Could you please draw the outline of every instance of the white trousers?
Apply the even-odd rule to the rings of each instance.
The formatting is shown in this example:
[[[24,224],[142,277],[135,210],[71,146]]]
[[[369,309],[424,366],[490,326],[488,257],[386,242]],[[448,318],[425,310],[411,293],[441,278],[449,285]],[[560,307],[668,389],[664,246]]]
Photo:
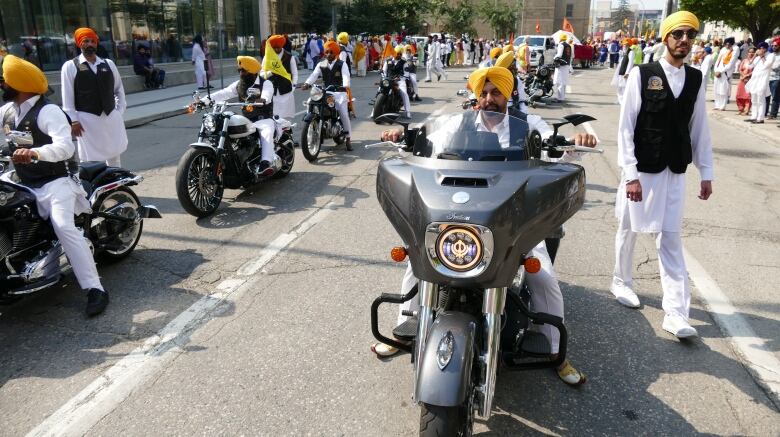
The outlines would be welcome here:
[[[106,160],[106,164],[111,167],[121,167],[121,165],[120,156],[116,156]]]
[[[398,81],[399,90],[401,94],[404,105],[404,108],[407,115],[410,115],[410,101],[405,80],[402,79]]]
[[[563,101],[565,98],[566,90],[566,86],[568,82],[569,74],[569,65],[565,66],[562,66],[555,69],[554,77],[553,81],[557,92],[557,99]]]
[[[71,265],[79,285],[83,289],[97,288],[103,290],[92,254],[82,231],[75,226],[74,217],[77,212],[85,212],[89,207],[84,191],[71,177],[62,177],[46,184],[39,188],[31,188],[35,194],[39,212],[42,218],[49,218],[55,233],[60,242]]]
[[[714,108],[719,109],[725,109],[726,106],[729,98],[728,94],[717,94],[716,92],[714,100]]]
[[[342,99],[336,99],[335,105],[337,110],[338,110],[342,125],[346,133],[346,137],[350,139],[351,133],[351,122],[348,111],[348,106],[347,102],[346,93],[342,93],[346,96]]]
[[[538,273],[526,275],[527,284],[531,290],[531,303],[533,311],[545,313],[564,318],[564,307],[563,298],[554,269],[543,240],[531,251],[531,255],[541,260],[542,268]],[[556,327],[546,325],[532,325],[534,329],[546,336],[551,345],[551,350],[554,355],[559,352],[560,335]],[[406,294],[417,284],[417,280],[412,271],[411,265],[409,262],[402,281],[401,293]],[[407,320],[407,316],[402,315],[404,310],[416,310],[419,306],[419,292],[415,297],[400,305],[399,314],[397,320],[398,326]]]
[[[196,82],[198,87],[203,87],[207,86],[207,81],[206,72],[202,61],[195,61],[195,72]]]
[[[416,73],[409,73],[410,83],[411,81],[412,86],[412,90],[414,94],[419,96],[418,85],[417,77]]]
[[[662,308],[666,314],[680,316],[687,320],[689,315],[691,295],[686,266],[684,260],[681,236],[680,232],[672,232],[662,231],[658,233],[652,233],[655,239],[658,256],[662,290],[663,290]],[[633,254],[638,233],[631,231],[629,208],[623,208],[623,213],[620,218],[615,240],[615,266],[613,276],[613,284],[633,287]]]
[[[766,100],[763,94],[755,94],[751,93],[751,120],[762,121],[765,119],[766,107]]]
[[[254,122],[253,125],[258,128],[261,150],[261,160],[267,161],[271,164],[275,156],[274,149],[274,135],[276,127],[275,122],[271,119],[262,119]]]
[[[427,67],[427,74],[426,81],[430,81],[433,73],[433,75],[444,76],[447,80],[447,75],[441,65],[440,61],[436,59],[431,59],[433,60],[429,60]]]

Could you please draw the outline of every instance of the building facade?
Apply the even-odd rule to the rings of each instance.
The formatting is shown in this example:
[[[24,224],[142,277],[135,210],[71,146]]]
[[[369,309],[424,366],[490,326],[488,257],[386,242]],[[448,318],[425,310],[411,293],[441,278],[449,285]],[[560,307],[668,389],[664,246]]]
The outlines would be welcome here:
[[[64,62],[76,55],[72,32],[77,28],[87,26],[92,28],[98,33],[100,40],[99,55],[113,59],[118,65],[131,64],[134,51],[139,44],[149,46],[155,62],[169,62],[188,61],[191,55],[193,37],[199,34],[207,41],[211,57],[217,57],[220,19],[224,24],[223,57],[233,57],[239,54],[259,55],[262,29],[268,27],[268,33],[289,33],[301,31],[300,21],[291,19],[301,12],[301,0],[35,0],[0,0],[0,44],[7,52],[31,61],[45,70],[58,70]]]

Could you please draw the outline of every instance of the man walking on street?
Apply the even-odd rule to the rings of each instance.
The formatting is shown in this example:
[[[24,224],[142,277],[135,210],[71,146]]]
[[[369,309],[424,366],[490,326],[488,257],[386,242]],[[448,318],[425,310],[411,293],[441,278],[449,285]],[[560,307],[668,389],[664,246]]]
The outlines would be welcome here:
[[[714,91],[715,95],[714,110],[724,111],[729,99],[731,90],[731,79],[737,64],[739,57],[733,46],[735,41],[733,37],[725,38],[723,47],[719,52],[717,60],[714,67]]]
[[[772,68],[770,75],[770,80],[769,84],[771,93],[771,105],[769,111],[768,119],[772,120],[777,119],[778,111],[780,107],[780,36],[774,38],[772,42],[772,51],[774,54],[774,58]]]
[[[125,95],[120,75],[113,61],[96,56],[98,37],[94,30],[87,28],[78,28],[74,34],[75,44],[83,51],[79,56],[64,64],[61,71],[62,107],[71,120],[72,133],[77,139],[79,157],[81,161],[104,161],[110,166],[120,166],[120,155],[126,150],[128,142],[122,115],[126,108]]]
[[[686,11],[680,11],[668,16],[661,24],[661,37],[668,50],[660,61],[642,65],[629,74],[620,116],[618,131],[618,160],[622,173],[617,193],[616,212],[619,222],[615,243],[616,260],[613,279],[610,289],[620,303],[631,308],[639,308],[639,300],[632,288],[632,259],[637,233],[650,233],[655,236],[663,294],[662,306],[665,313],[662,328],[679,338],[695,337],[699,334],[688,322],[690,303],[690,288],[684,259],[681,232],[685,191],[685,174],[688,164],[694,163],[701,175],[700,199],[707,200],[712,193],[713,166],[712,147],[706,115],[706,100],[701,72],[683,63],[699,30],[699,22],[696,16]]]

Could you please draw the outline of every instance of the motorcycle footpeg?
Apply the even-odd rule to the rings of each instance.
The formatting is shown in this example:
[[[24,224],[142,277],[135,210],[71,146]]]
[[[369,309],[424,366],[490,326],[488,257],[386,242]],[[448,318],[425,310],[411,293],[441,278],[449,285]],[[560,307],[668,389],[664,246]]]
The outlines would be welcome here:
[[[550,344],[545,335],[536,331],[526,331],[521,340],[518,350],[524,355],[541,358],[548,357],[552,354]]]
[[[409,317],[406,321],[399,325],[394,328],[392,332],[395,337],[401,340],[405,340],[409,341],[414,339],[417,334],[419,322],[419,319],[415,317]]]

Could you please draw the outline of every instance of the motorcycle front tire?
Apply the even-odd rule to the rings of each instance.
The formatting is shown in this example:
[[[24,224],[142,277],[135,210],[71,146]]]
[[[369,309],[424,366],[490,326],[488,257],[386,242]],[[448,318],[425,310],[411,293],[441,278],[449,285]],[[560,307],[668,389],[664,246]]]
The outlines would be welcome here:
[[[315,119],[305,122],[302,129],[300,144],[301,150],[305,158],[310,162],[316,161],[321,149],[322,140],[321,138],[321,121],[315,118]],[[312,136],[315,144],[310,146],[309,141],[309,130],[312,129],[312,125],[316,129],[320,130],[317,134]]]
[[[385,109],[387,97],[385,94],[380,94],[375,100],[371,116],[372,120],[374,120],[385,113]]]
[[[464,411],[464,406],[453,406],[447,407],[421,403],[420,429],[419,432],[420,437],[459,436],[464,436],[471,435],[471,430],[467,429],[469,425],[467,415]]]
[[[201,205],[196,205],[190,194],[190,175],[193,164],[201,165],[201,161],[211,161],[211,165],[217,165],[216,160],[216,155],[212,152],[203,149],[193,148],[189,148],[181,158],[177,168],[176,177],[176,189],[178,200],[186,212],[196,217],[201,218],[210,215],[216,211],[222,200],[223,190],[221,183],[217,181],[218,185],[210,198],[206,199],[202,199]]]

